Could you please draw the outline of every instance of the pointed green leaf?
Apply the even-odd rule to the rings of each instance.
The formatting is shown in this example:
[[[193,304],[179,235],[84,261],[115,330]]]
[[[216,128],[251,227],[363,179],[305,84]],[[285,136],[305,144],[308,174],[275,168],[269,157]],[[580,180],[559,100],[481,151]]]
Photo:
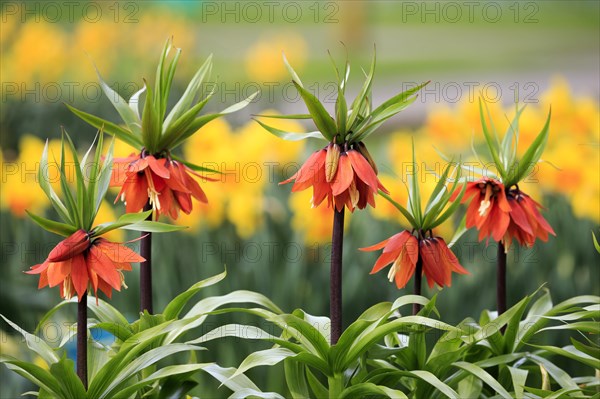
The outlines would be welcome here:
[[[336,133],[337,128],[333,119],[327,112],[320,101],[312,94],[295,81],[293,82],[308,109],[317,128],[329,142],[331,141]]]
[[[0,363],[2,363],[9,369],[27,379],[40,388],[47,392],[49,397],[55,397],[57,398],[62,397],[63,392],[62,391],[59,383],[54,376],[51,375],[50,372],[32,363],[21,361],[6,355],[0,355]]]
[[[65,200],[66,207],[70,218],[78,228],[84,228],[87,226],[83,226],[82,219],[82,209],[78,207],[76,199],[74,198],[68,183],[68,180],[65,173],[66,169],[66,158],[64,148],[64,137],[61,141],[61,152],[60,169],[59,167],[60,175],[60,184],[63,196],[64,196]]]
[[[498,394],[507,399],[512,399],[512,397],[500,383],[495,379],[487,372],[485,370],[474,364],[462,361],[453,363],[453,365],[466,371],[480,379],[497,392]]]
[[[506,179],[506,172],[500,159],[498,151],[499,151],[497,141],[493,139],[488,129],[488,128],[485,116],[484,117],[483,103],[481,99],[479,99],[480,116],[484,137],[486,141],[489,150],[498,171],[503,180]],[[491,119],[489,123],[493,123]],[[487,110],[487,104],[486,107]]]
[[[411,226],[415,227],[415,229],[418,225],[417,221],[415,219],[411,213],[411,212],[394,200],[387,194],[380,190],[379,189],[379,194],[399,210],[407,220]]]
[[[178,317],[183,308],[191,298],[204,288],[216,284],[224,279],[227,275],[227,271],[225,270],[221,273],[203,280],[193,285],[175,298],[165,307],[163,314],[166,320],[174,319]]]
[[[124,142],[135,148],[140,148],[144,146],[140,137],[134,135],[129,131],[113,123],[77,109],[67,104],[65,104],[74,114],[92,126],[118,138]]]
[[[353,102],[350,108],[350,114],[347,122],[348,130],[352,130],[357,120],[364,102],[366,98],[370,96],[370,92],[373,78],[375,70],[376,58],[376,52],[374,47],[373,57],[372,60],[369,74],[368,74],[361,90]]]
[[[144,84],[142,88],[133,94],[130,98],[128,104],[131,109],[134,113],[137,120],[139,121],[138,124],[141,123],[141,118],[139,108],[139,104],[141,95],[146,91],[146,85]]]
[[[63,223],[58,222],[41,217],[34,214],[26,210],[26,212],[31,219],[40,226],[46,230],[51,232],[62,236],[67,237],[76,232],[77,228],[73,226]]]
[[[142,140],[147,151],[152,154],[156,153],[160,150],[157,146],[160,138],[162,127],[160,116],[157,109],[158,104],[156,104],[154,94],[151,87],[147,85],[147,90],[144,107],[142,114]]]
[[[515,165],[511,166],[511,172],[504,184],[509,187],[520,182],[523,178],[527,176],[538,162],[539,161],[547,143],[549,132],[549,127],[551,116],[551,111],[550,109],[545,124],[541,131],[520,160]]]
[[[159,222],[151,221],[142,221],[139,222],[122,226],[121,229],[126,230],[138,231],[142,232],[155,233],[163,233],[177,231],[182,230],[188,228],[187,226],[182,226]]]
[[[69,214],[65,206],[55,192],[50,183],[48,157],[48,139],[46,142],[42,155],[38,172],[38,180],[40,186],[50,200],[54,208],[66,224],[73,225],[74,223]]]
[[[104,81],[98,69],[95,64],[93,64],[97,74],[100,86],[105,95],[119,114],[132,133],[139,136],[141,132],[139,126],[140,121],[135,112],[131,109],[126,101]]]
[[[47,344],[41,338],[29,333],[8,319],[4,315],[0,314],[0,317],[15,330],[22,335],[29,349],[33,351],[38,355],[49,365],[53,364],[61,360],[51,347]]]
[[[284,140],[291,141],[298,141],[310,138],[326,139],[320,131],[317,131],[306,133],[288,132],[269,126],[257,119],[253,119],[258,123],[266,130],[272,134]]]
[[[292,80],[296,82],[299,86],[303,87],[303,85],[299,77],[293,68],[292,68],[287,59],[284,52],[282,50],[282,54],[284,65],[285,63],[286,68],[292,77]]]
[[[191,80],[183,94],[179,100],[169,113],[164,122],[164,126],[170,126],[172,122],[180,118],[191,107],[194,100],[198,95],[205,77],[210,74],[212,67],[212,53],[197,71],[193,78]]]
[[[100,236],[110,231],[120,228],[124,226],[133,224],[141,222],[147,219],[151,215],[153,211],[149,210],[144,212],[134,213],[127,213],[120,216],[117,221],[104,223],[96,226],[92,231],[94,237]]]

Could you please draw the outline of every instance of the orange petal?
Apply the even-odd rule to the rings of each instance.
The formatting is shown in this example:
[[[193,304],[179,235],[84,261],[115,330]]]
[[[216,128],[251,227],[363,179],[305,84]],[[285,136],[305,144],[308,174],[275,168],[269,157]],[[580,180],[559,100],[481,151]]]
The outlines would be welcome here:
[[[89,247],[90,243],[88,234],[84,230],[80,229],[64,240],[57,244],[49,254],[47,259],[51,262],[61,262],[81,253]]]
[[[165,179],[169,179],[170,175],[169,170],[165,167],[165,163],[169,161],[163,158],[161,159],[156,159],[153,155],[149,155],[145,158],[147,161],[149,166],[153,173]]]
[[[400,254],[400,252],[390,252],[386,253],[382,253],[376,262],[370,273],[370,274],[374,274],[378,272],[386,266],[393,262],[397,259]]]
[[[77,293],[78,298],[81,298],[87,289],[89,281],[86,262],[83,255],[79,255],[72,258],[71,269],[71,276],[74,288]]]
[[[102,280],[115,289],[120,290],[121,283],[120,276],[115,267],[114,263],[100,250],[96,246],[92,246],[89,252],[88,261],[92,270],[99,276],[99,285]]]
[[[412,256],[409,256],[408,252],[405,247],[400,254],[400,267],[395,276],[395,281],[398,288],[404,288],[412,276],[414,275],[416,267],[416,261],[413,262]]]
[[[107,240],[103,238],[100,238],[95,241],[96,246],[112,261],[116,263],[134,263],[143,262],[146,260],[134,251],[126,246],[118,243],[114,243]]]
[[[24,272],[27,274],[38,274],[42,273],[47,270],[47,269],[50,264],[51,263],[47,260],[41,264],[38,264],[31,267],[30,270]]]
[[[371,188],[371,190],[376,191],[378,188],[378,180],[376,175],[373,169],[366,159],[356,150],[351,150],[347,152],[349,160],[350,159],[352,167],[357,176]]]
[[[53,287],[63,282],[67,275],[68,276],[71,271],[71,259],[60,262],[50,262],[47,271],[49,287]]]
[[[332,192],[334,196],[338,196],[348,189],[354,178],[354,174],[351,162],[346,154],[342,154],[340,157],[337,170],[336,175],[332,182],[331,181]]]
[[[519,203],[517,199],[509,201],[511,208],[510,217],[515,224],[520,228],[529,234],[533,234],[533,230],[529,222],[526,214]]]
[[[373,251],[378,250],[384,247],[394,236],[392,237],[387,239],[371,246],[367,247],[359,248],[360,251]]]
[[[510,220],[509,214],[501,210],[498,206],[494,206],[491,211],[488,217],[489,221],[491,225],[492,236],[495,241],[500,241],[504,235],[508,227]]]
[[[148,182],[145,174],[137,174],[137,173],[128,178],[128,179],[124,186],[125,192],[126,212],[131,213],[141,211],[148,201]]]
[[[326,151],[324,148],[313,153],[302,166],[297,172],[295,182],[303,182],[309,180],[314,180],[319,170],[324,167],[326,155]],[[323,176],[323,180],[326,178]]]

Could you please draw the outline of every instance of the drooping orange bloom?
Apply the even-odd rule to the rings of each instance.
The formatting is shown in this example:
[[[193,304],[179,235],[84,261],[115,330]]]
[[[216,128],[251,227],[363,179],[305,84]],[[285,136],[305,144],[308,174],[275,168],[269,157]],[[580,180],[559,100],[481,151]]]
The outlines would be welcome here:
[[[488,178],[483,178],[477,181],[468,183],[462,201],[463,203],[471,199],[466,216],[466,228],[476,227],[479,232],[479,240],[491,236],[495,241],[500,241],[505,234],[509,225],[511,208],[507,200],[504,185],[497,180]]]
[[[451,273],[468,274],[467,270],[462,267],[455,256],[441,237],[432,237],[418,240],[410,231],[405,230],[387,239],[368,248],[361,248],[362,251],[375,251],[383,248],[383,252],[377,260],[370,274],[376,273],[386,266],[393,263],[387,275],[390,282],[395,281],[398,288],[403,288],[414,274],[419,257],[422,263],[422,272],[426,277],[430,288],[437,284],[442,287],[451,285]]]
[[[319,206],[326,198],[328,207],[334,205],[339,212],[346,206],[352,213],[355,208],[363,209],[368,205],[375,207],[374,195],[380,190],[388,192],[377,177],[372,161],[367,158],[360,152],[352,148],[344,151],[336,144],[331,144],[325,148],[314,152],[295,174],[279,184],[286,184],[294,181],[292,192],[301,191],[313,186],[313,196],[311,202],[314,207]]]
[[[555,235],[555,232],[538,210],[543,208],[542,206],[517,188],[509,190],[507,197],[511,209],[510,216],[510,222],[502,241],[507,252],[512,242],[513,238],[516,238],[520,245],[530,247],[535,243],[536,237],[547,242],[549,234]]]
[[[126,287],[122,271],[132,271],[131,263],[146,261],[145,259],[124,245],[111,242],[103,238],[90,239],[90,234],[83,230],[78,230],[60,243],[50,252],[46,260],[41,264],[32,266],[28,274],[39,274],[40,278],[38,288],[60,286],[60,296],[68,300],[76,293],[80,301],[85,292],[91,287],[96,297],[98,288],[110,298],[112,294],[112,289],[120,290],[121,286]]]
[[[140,212],[149,200],[152,205],[157,217],[161,214],[169,215],[172,219],[177,219],[180,210],[187,214],[192,213],[192,197],[203,203],[208,203],[208,199],[198,183],[192,176],[196,176],[205,180],[214,181],[214,180],[198,174],[180,162],[167,158],[157,158],[142,152],[141,156],[133,154],[126,158],[115,159],[110,185],[122,188],[115,202],[120,199],[125,202],[127,213]]]

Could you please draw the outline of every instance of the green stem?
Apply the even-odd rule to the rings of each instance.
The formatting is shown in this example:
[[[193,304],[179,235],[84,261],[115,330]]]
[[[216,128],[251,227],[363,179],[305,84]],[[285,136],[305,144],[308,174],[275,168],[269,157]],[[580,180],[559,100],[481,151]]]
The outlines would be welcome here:
[[[336,374],[333,376],[328,377],[329,399],[338,399],[344,389],[343,374]]]

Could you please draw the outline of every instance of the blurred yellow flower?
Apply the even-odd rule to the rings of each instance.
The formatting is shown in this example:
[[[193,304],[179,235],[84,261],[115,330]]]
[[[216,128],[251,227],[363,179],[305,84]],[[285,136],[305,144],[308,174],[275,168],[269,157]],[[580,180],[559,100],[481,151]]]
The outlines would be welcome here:
[[[315,244],[327,243],[331,241],[332,235],[333,213],[333,207],[329,208],[324,205],[313,208],[311,206],[312,191],[308,190],[296,192],[289,196],[289,205],[293,215],[291,222],[293,230],[300,234],[304,242],[305,246],[309,247]],[[345,212],[345,219],[344,228],[347,229],[351,216],[351,212]]]
[[[289,75],[282,61],[282,51],[284,52],[288,60],[293,67],[297,71],[301,70],[305,63],[307,48],[307,44],[301,36],[292,32],[287,33],[283,33],[279,31],[275,31],[270,34],[263,37],[253,45],[249,47],[246,53],[245,64],[248,77],[253,80],[259,82],[276,82],[284,80],[289,77]]]
[[[0,198],[1,208],[10,210],[12,214],[18,217],[26,217],[26,210],[36,213],[41,213],[49,202],[43,191],[39,186],[37,176],[40,158],[43,151],[43,144],[40,139],[30,135],[26,135],[21,138],[19,145],[20,152],[18,158],[12,162],[2,159],[2,190],[0,190]]]
[[[67,61],[67,54],[68,44],[66,32],[61,29],[59,24],[45,23],[39,23],[32,20],[21,25],[15,40],[2,58],[3,81],[32,83],[41,84],[57,81],[64,71]],[[31,85],[27,85],[27,90],[32,90]]]
[[[111,222],[117,220],[118,217],[115,213],[114,206],[109,202],[105,200],[101,204],[94,223],[95,226],[106,222]],[[124,230],[120,229],[116,229],[109,232],[103,235],[103,237],[113,242],[123,242],[125,237]]]

